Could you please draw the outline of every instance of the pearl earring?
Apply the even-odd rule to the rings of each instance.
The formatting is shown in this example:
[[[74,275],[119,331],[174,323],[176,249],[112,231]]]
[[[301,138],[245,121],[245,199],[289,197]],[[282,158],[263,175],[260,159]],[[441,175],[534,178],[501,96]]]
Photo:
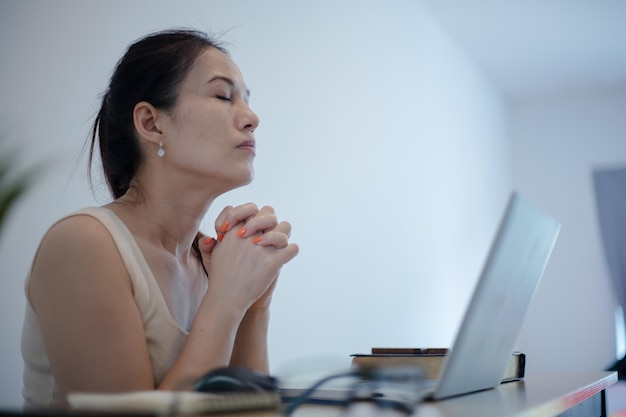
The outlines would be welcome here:
[[[157,152],[157,156],[161,158],[165,155],[165,151],[163,147],[163,143],[162,139],[159,143],[159,148]]]

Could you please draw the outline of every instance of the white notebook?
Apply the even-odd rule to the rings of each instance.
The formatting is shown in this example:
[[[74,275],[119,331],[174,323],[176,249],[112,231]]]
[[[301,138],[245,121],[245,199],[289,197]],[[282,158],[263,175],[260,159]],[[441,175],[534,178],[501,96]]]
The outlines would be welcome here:
[[[280,397],[275,393],[268,392],[232,393],[217,394],[189,391],[173,391],[152,390],[126,393],[70,393],[67,399],[72,410],[149,413],[158,414],[178,415],[185,414],[204,414],[251,410],[276,409],[280,406]]]

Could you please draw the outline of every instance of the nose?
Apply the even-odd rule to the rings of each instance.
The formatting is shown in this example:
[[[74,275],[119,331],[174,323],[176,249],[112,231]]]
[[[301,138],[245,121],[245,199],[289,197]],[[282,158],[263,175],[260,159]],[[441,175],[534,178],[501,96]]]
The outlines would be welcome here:
[[[257,128],[260,122],[259,118],[251,109],[248,104],[244,102],[243,107],[240,113],[240,116],[238,122],[238,128],[241,130],[252,132]]]

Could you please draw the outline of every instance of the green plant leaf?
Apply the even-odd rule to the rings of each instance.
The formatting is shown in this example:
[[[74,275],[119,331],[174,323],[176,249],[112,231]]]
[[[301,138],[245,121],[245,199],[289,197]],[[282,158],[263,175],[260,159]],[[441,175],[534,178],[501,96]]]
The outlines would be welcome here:
[[[0,233],[2,230],[4,225],[4,221],[10,209],[23,193],[29,188],[30,182],[27,178],[21,178],[6,186],[4,184],[0,190]]]
[[[0,235],[3,230],[6,218],[10,211],[17,201],[31,186],[40,174],[44,167],[41,163],[33,167],[17,172],[16,165],[18,158],[18,152],[3,152],[0,156]]]

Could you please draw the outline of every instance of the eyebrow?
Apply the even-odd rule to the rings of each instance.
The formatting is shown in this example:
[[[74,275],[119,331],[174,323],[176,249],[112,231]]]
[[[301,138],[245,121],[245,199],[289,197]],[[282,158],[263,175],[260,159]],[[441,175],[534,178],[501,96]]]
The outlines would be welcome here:
[[[225,76],[217,75],[207,81],[207,84],[211,83],[217,80],[221,80],[233,87],[235,87],[235,84],[233,80]],[[249,100],[250,94],[250,90],[246,89],[244,93],[245,98]]]

